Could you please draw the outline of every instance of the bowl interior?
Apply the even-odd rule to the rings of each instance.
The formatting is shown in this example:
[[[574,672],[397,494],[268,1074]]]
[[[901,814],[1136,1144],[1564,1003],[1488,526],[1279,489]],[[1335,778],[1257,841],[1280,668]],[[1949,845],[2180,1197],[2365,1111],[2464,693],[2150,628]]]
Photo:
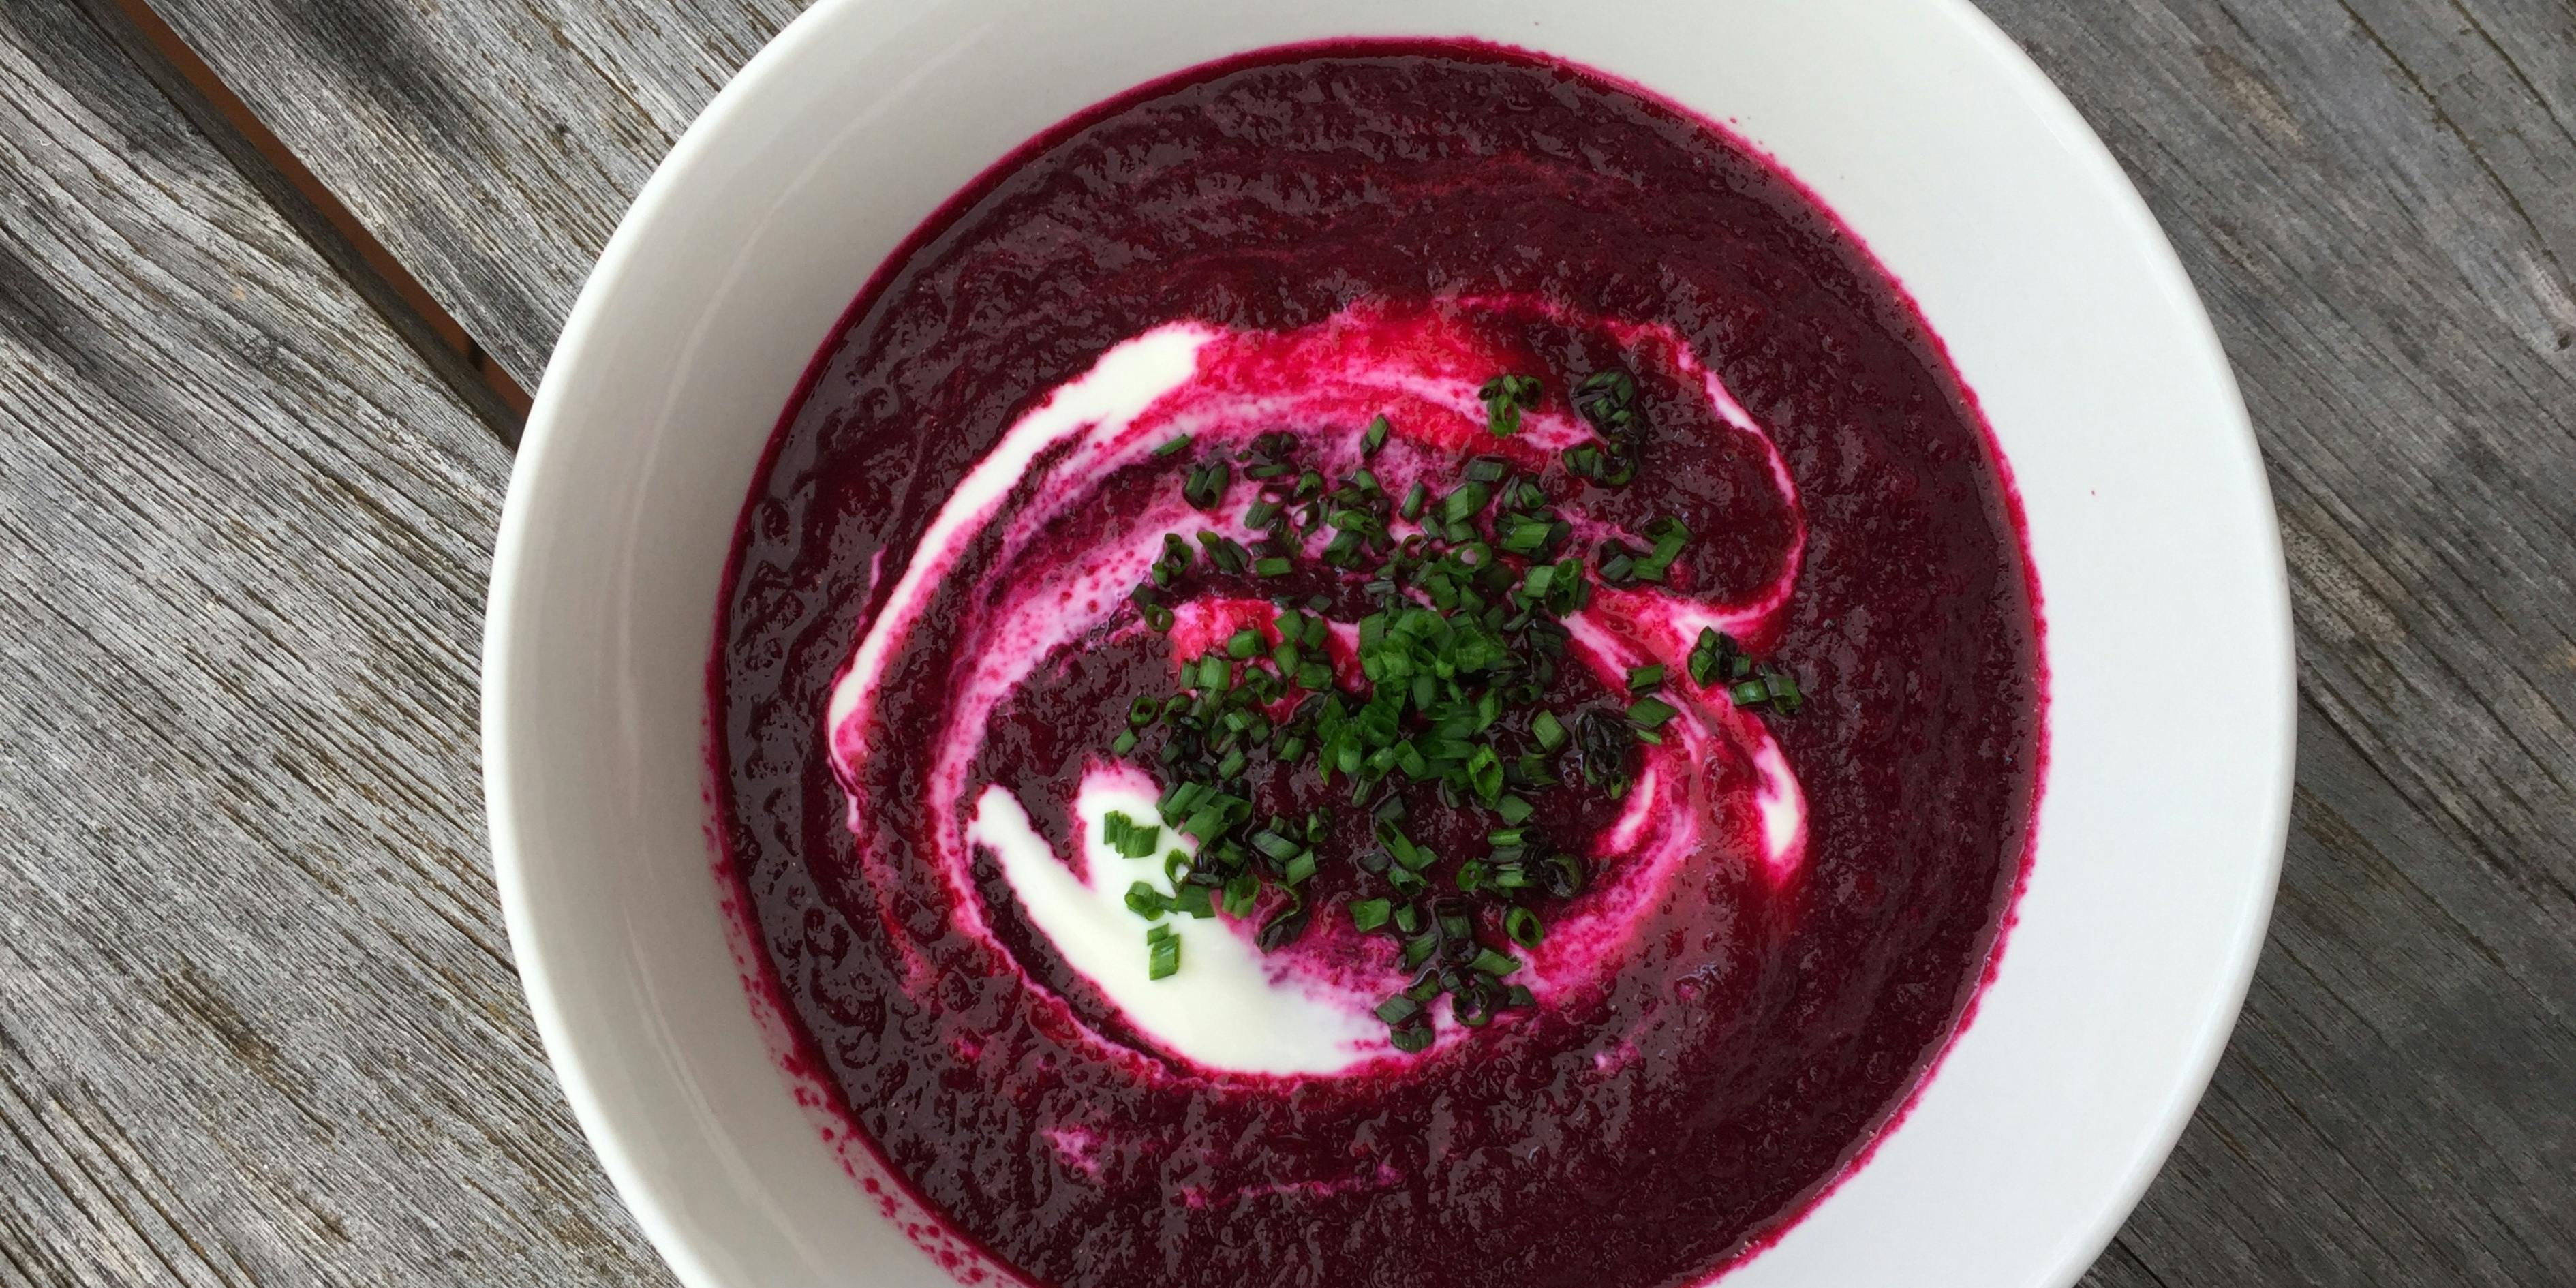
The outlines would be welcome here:
[[[2053,752],[2034,870],[1995,983],[1934,1081],[1873,1159],[1774,1247],[1729,1278],[1731,1288],[1897,1283],[2001,1288],[2070,1284],[2107,1240],[2179,1133],[2225,1041],[2262,936],[2286,824],[2292,681],[2285,582],[2261,467],[2223,355],[2169,248],[2115,164],[2037,70],[1964,2],[1756,0],[1324,0],[1292,6],[1211,6],[1187,0],[823,0],[743,71],[661,167],[603,256],[549,368],[512,483],[495,564],[486,649],[485,756],[498,881],[534,1012],[576,1113],[651,1239],[692,1287],[951,1283],[842,1172],[774,1063],[736,970],[706,839],[702,676],[730,531],[767,433],[813,350],[883,256],[945,197],[1030,134],[1135,83],[1258,45],[1350,35],[1472,35],[1541,49],[1638,81],[1738,130],[1818,191],[1913,292],[1989,414],[2023,494],[2046,604]],[[2212,661],[2175,676],[2173,657]]]

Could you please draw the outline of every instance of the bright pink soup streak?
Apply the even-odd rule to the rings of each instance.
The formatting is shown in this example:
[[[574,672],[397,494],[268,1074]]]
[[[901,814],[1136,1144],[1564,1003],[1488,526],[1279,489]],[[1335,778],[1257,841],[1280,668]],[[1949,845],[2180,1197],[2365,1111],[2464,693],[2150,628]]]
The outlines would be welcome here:
[[[965,1281],[1008,1275],[1046,1284],[1676,1285],[1698,1282],[1770,1242],[1861,1160],[1929,1076],[1990,977],[2025,869],[2046,751],[2038,594],[2008,476],[1981,419],[1908,299],[1811,195],[1716,127],[1598,75],[1489,46],[1403,41],[1266,51],[1146,86],[1049,131],[962,192],[891,257],[822,351],[773,439],[738,530],[709,677],[717,837],[746,980],[808,1103],[869,1191]],[[1682,338],[1766,427],[1798,484],[1810,549],[1769,657],[1793,668],[1818,700],[1774,729],[1811,805],[1808,866],[1786,890],[1743,889],[1670,914],[1603,988],[1403,1069],[1311,1085],[1254,1085],[1178,1065],[1143,1078],[1093,1049],[1116,1020],[1015,918],[998,877],[976,883],[997,938],[956,934],[923,851],[935,820],[907,815],[904,732],[884,760],[877,834],[855,843],[829,770],[820,713],[835,676],[948,491],[1016,418],[1112,344],[1172,319],[1287,332],[1369,301],[1440,309],[1462,297],[1545,300],[1551,315],[1477,319],[1563,396],[1563,373],[1637,361],[1605,318],[1650,322]],[[1568,511],[1628,525],[1671,511],[1702,534],[1675,579],[1716,599],[1778,567],[1783,529],[1765,517],[1742,454],[1690,448],[1723,432],[1665,397],[1647,478],[1617,494],[1550,477]],[[1060,850],[1067,782],[1121,724],[1126,697],[1169,684],[1169,646],[1132,635],[1088,648],[1005,704],[977,773],[1022,793]],[[878,718],[892,731],[933,730],[952,659],[926,643],[896,657]],[[1046,1142],[1071,1132],[1094,1145],[1082,1168]],[[975,606],[951,595],[938,621],[969,622]]]

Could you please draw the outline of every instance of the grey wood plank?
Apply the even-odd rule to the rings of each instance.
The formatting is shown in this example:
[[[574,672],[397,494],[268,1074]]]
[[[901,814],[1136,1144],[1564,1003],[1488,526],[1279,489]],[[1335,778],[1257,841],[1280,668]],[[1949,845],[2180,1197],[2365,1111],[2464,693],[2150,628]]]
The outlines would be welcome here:
[[[2576,88],[2576,8],[2483,4],[2125,3],[2076,13],[2032,0],[1994,6],[2099,127],[2164,220],[2216,313],[2262,434],[2290,555],[2304,678],[2300,785],[2282,901],[2244,1022],[2193,1129],[2120,1240],[2125,1259],[2160,1284],[2552,1284],[2576,1282],[2576,812],[2576,375],[2564,219],[2576,210],[2576,142],[2556,126],[2565,109],[2530,85]],[[2096,1284],[2138,1282],[2106,1261]]]
[[[29,1285],[636,1284],[665,1278],[601,1180],[552,1082],[523,1010],[486,873],[474,755],[474,653],[488,539],[507,462],[499,444],[90,23],[67,6],[0,4],[0,728],[0,1106],[0,1283]]]
[[[2576,607],[2576,6],[2548,0],[1983,0],[2067,90],[2141,185],[2208,299],[2247,388],[2280,504],[2301,630],[2304,759],[2281,910],[2240,1031],[2208,1100],[2169,1168],[2088,1283],[2097,1288],[2218,1284],[2576,1284]],[[733,66],[790,15],[786,0],[697,7],[664,0],[162,0],[173,21],[515,373],[532,376],[587,264],[651,163]]]
[[[608,4],[555,0],[187,0],[155,7],[513,376],[532,389],[581,282],[636,190],[716,89],[804,6],[796,0],[622,0]]]

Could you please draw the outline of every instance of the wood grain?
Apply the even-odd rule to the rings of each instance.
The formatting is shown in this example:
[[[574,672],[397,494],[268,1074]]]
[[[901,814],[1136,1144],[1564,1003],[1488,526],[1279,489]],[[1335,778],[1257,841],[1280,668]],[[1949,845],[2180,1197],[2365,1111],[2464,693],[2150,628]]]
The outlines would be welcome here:
[[[2100,130],[2174,237],[2237,362],[2271,471],[2291,562],[2303,672],[2300,782],[2282,901],[2243,1024],[2192,1131],[2088,1284],[2100,1288],[2236,1285],[2576,1285],[2576,586],[2576,5],[2549,0],[1984,0]],[[642,177],[716,85],[792,13],[786,0],[699,5],[652,0],[162,0],[170,20],[501,361],[524,379],[537,373],[582,275]]]
[[[2281,903],[2243,1024],[2183,1146],[2121,1238],[2137,1265],[2105,1263],[2100,1284],[2576,1284],[2576,722],[2576,282],[2576,139],[2564,128],[2576,90],[2576,7],[2475,1],[2169,6],[2132,2],[2076,15],[2033,0],[2002,7],[2008,24],[2096,123],[2166,224],[2216,315],[2259,426],[2290,558],[2303,664],[2300,784]]]
[[[508,959],[485,865],[474,758],[474,653],[487,543],[507,462],[495,438],[88,21],[66,6],[0,5],[0,726],[0,1159],[0,1283],[16,1285],[635,1284],[663,1274],[600,1181],[536,1047]]]
[[[794,0],[323,0],[192,0],[155,6],[273,130],[307,162],[506,370],[531,389],[589,266],[653,167],[717,89],[803,6]]]

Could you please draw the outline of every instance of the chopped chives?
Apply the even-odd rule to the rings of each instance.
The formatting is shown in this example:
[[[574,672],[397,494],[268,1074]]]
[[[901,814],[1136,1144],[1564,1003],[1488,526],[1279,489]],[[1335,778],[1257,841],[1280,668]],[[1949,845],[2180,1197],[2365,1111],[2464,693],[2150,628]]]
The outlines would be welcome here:
[[[1586,874],[1581,860],[1571,855],[1552,855],[1541,867],[1541,883],[1550,895],[1560,898],[1568,898],[1581,891],[1585,883]]]
[[[1249,916],[1256,906],[1260,885],[1259,875],[1247,867],[1229,879],[1224,887],[1223,908],[1227,915],[1238,919]]]
[[[1523,409],[1535,407],[1541,390],[1540,381],[1535,377],[1507,374],[1490,379],[1478,390],[1478,398],[1487,406],[1489,431],[1497,437],[1510,436],[1520,428]]]
[[[1657,730],[1677,714],[1676,708],[1656,698],[1644,697],[1633,702],[1626,711],[1631,723],[1645,730]]]
[[[1149,979],[1161,980],[1178,972],[1180,960],[1180,939],[1166,927],[1158,925],[1148,932],[1149,959],[1148,963]]]
[[[1256,935],[1256,945],[1265,953],[1274,951],[1299,937],[1307,925],[1308,913],[1302,902],[1297,902],[1291,890],[1292,902],[1275,913],[1263,923]]]
[[[1126,906],[1132,911],[1149,919],[1157,919],[1169,910],[1169,903],[1165,896],[1147,881],[1137,881],[1132,884],[1125,897]]]
[[[1784,714],[1794,714],[1803,703],[1804,698],[1793,678],[1785,672],[1771,672],[1767,684],[1773,707]]]
[[[1483,510],[1490,498],[1490,490],[1483,484],[1467,480],[1443,497],[1442,516],[1445,522],[1454,525],[1459,524]]]
[[[1569,735],[1564,726],[1552,712],[1542,708],[1532,720],[1532,735],[1543,749],[1552,752],[1566,744]]]
[[[1183,491],[1185,500],[1193,507],[1202,510],[1214,509],[1231,483],[1231,470],[1225,461],[1217,460],[1194,468],[1186,478]]]
[[[1712,628],[1702,628],[1687,661],[1688,673],[1695,684],[1706,686],[1717,676],[1724,652],[1728,651],[1732,641],[1722,636]]]
[[[1408,478],[1400,500],[1366,464],[1332,475],[1298,461],[1298,434],[1272,430],[1234,451],[1212,450],[1176,470],[1185,501],[1214,513],[1240,478],[1254,484],[1242,515],[1251,546],[1214,532],[1168,533],[1131,598],[1146,625],[1168,634],[1177,617],[1164,595],[1200,593],[1185,577],[1200,551],[1222,576],[1314,577],[1299,595],[1270,593],[1279,610],[1271,626],[1238,625],[1181,663],[1179,691],[1134,698],[1109,747],[1127,757],[1152,736],[1160,827],[1113,812],[1100,822],[1105,847],[1146,858],[1171,834],[1197,840],[1197,857],[1171,850],[1161,888],[1139,882],[1127,899],[1154,927],[1150,964],[1158,980],[1178,969],[1178,938],[1161,920],[1172,914],[1261,918],[1254,939],[1268,953],[1300,937],[1314,911],[1305,895],[1332,857],[1327,811],[1257,822],[1248,795],[1276,766],[1350,779],[1345,794],[1374,821],[1377,843],[1347,857],[1366,886],[1344,902],[1358,932],[1394,931],[1412,984],[1382,1016],[1397,1050],[1426,1051],[1436,1040],[1428,1005],[1448,991],[1457,1023],[1472,1029],[1533,997],[1502,981],[1525,964],[1505,949],[1535,947],[1546,934],[1538,899],[1567,897],[1583,888],[1582,860],[1553,852],[1534,800],[1540,792],[1577,782],[1617,799],[1630,787],[1636,750],[1679,712],[1657,695],[1674,671],[1729,689],[1741,703],[1787,713],[1804,698],[1788,675],[1755,665],[1725,636],[1704,630],[1684,662],[1646,664],[1628,672],[1629,706],[1592,704],[1563,719],[1539,704],[1571,650],[1567,618],[1588,606],[1592,579],[1619,586],[1664,580],[1691,538],[1686,525],[1667,517],[1594,551],[1567,550],[1574,526],[1552,506],[1548,476],[1495,454],[1472,457],[1447,476]],[[1602,371],[1574,387],[1574,412],[1603,436],[1562,453],[1575,478],[1615,487],[1634,475],[1643,438],[1630,376]],[[1487,843],[1435,888],[1440,857],[1407,837],[1407,797],[1437,800],[1479,822]],[[1497,436],[1517,432],[1542,396],[1538,378],[1506,373],[1477,390]],[[1371,461],[1394,437],[1390,419],[1376,416],[1359,432],[1359,461]],[[1356,626],[1356,652],[1345,675],[1328,649],[1336,616]],[[1176,456],[1192,447],[1183,435],[1154,450]]]
[[[1163,442],[1154,449],[1152,454],[1156,457],[1168,457],[1179,453],[1187,449],[1193,441],[1193,436],[1187,433],[1181,433]]]

